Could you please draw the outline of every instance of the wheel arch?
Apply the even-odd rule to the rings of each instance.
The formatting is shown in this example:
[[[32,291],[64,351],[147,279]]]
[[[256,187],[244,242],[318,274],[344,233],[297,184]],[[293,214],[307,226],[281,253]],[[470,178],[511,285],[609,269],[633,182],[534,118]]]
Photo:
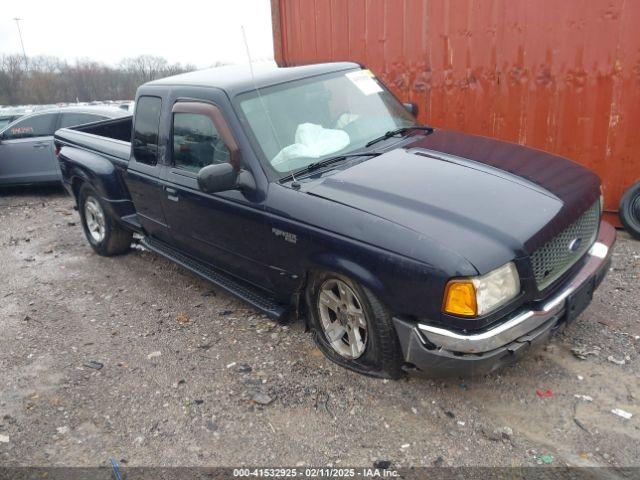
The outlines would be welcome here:
[[[377,276],[369,269],[357,262],[345,256],[341,255],[326,253],[312,257],[313,265],[308,269],[307,283],[310,275],[317,270],[327,270],[348,276],[352,279],[357,281],[377,294],[383,290],[383,284]]]
[[[114,165],[113,161],[100,154],[71,146],[66,145],[62,147],[59,156],[60,162],[64,164],[63,177],[70,179],[72,184],[78,181],[82,181],[90,183],[103,198],[111,200],[126,200],[130,198],[116,166]]]
[[[294,296],[294,302],[298,318],[302,317],[305,324],[305,329],[309,328],[308,318],[309,312],[305,311],[301,316],[302,311],[312,307],[306,294],[308,286],[313,279],[317,272],[328,271],[344,275],[356,281],[380,297],[384,289],[383,283],[380,280],[372,271],[359,263],[343,255],[328,253],[324,253],[311,257],[311,263],[306,270],[305,277],[301,283],[297,292]]]
[[[65,163],[65,181],[71,185],[71,189],[76,201],[76,206],[80,209],[79,200],[80,190],[85,183],[91,186],[105,203],[105,210],[118,221],[124,216],[132,214],[135,210],[125,183],[118,168],[108,159],[95,153],[71,147],[65,145],[61,152],[61,157]]]
[[[79,195],[83,184],[89,181],[85,175],[74,175],[71,180],[71,188],[78,208],[80,207],[79,202]]]

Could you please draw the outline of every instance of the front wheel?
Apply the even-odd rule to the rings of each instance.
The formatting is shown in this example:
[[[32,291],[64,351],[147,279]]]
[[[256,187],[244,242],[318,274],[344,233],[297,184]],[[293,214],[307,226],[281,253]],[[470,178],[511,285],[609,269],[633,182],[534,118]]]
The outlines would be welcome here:
[[[78,197],[78,206],[82,224],[85,235],[91,246],[98,254],[105,256],[111,256],[121,254],[129,250],[131,244],[133,233],[123,228],[109,216],[106,212],[101,199],[93,187],[88,184],[84,184],[81,188]]]
[[[403,361],[401,350],[390,313],[371,291],[346,276],[330,272],[323,272],[312,275],[307,287],[306,298],[312,331],[318,348],[331,360],[344,367],[367,375],[388,378],[399,378],[403,373],[401,368]]]

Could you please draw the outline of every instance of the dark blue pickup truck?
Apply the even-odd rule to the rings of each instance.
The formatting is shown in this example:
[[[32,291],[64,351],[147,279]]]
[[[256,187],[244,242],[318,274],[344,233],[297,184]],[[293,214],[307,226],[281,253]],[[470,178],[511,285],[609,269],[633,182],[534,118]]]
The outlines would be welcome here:
[[[406,371],[419,371],[431,376],[484,374],[516,359],[559,328],[574,320],[586,308],[608,269],[616,231],[601,219],[602,205],[599,177],[569,160],[511,143],[418,125],[413,105],[403,105],[370,71],[350,62],[289,68],[261,67],[228,67],[189,73],[145,84],[137,91],[135,116],[57,131],[55,141],[65,186],[75,199],[89,244],[101,255],[117,255],[128,251],[134,232],[142,236],[141,244],[222,287],[274,318],[303,318],[327,358],[364,374],[396,378]]]

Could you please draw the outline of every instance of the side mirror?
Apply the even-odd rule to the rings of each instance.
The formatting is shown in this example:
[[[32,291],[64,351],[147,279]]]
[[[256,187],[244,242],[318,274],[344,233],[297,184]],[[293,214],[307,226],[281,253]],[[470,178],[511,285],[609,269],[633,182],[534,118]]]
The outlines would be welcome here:
[[[220,164],[215,164],[204,167],[198,172],[197,178],[198,184],[201,190],[206,193],[213,193],[235,189],[237,184],[238,171],[229,163],[222,163]]]
[[[407,111],[409,111],[412,115],[417,116],[418,114],[418,107],[415,103],[411,102],[407,103],[403,103],[403,105]]]
[[[198,172],[197,179],[199,187],[204,193],[214,193],[236,189],[245,190],[251,190],[255,188],[255,181],[252,175],[249,171],[234,168],[232,164],[228,163],[223,163],[219,164],[215,164],[204,167]]]

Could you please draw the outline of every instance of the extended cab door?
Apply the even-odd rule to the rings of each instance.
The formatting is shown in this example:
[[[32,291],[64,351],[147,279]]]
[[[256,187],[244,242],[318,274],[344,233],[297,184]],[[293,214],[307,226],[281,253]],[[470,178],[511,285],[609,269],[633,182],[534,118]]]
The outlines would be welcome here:
[[[198,188],[197,175],[201,168],[214,163],[226,163],[234,161],[226,142],[236,142],[221,112],[214,104],[190,100],[176,102],[172,109],[172,120],[169,161],[165,172],[165,193],[163,201],[173,243],[186,253],[223,270],[266,289],[271,288],[265,238],[269,229],[262,212],[239,190],[232,190],[211,194],[204,193]]]
[[[148,234],[166,240],[167,225],[162,206],[162,199],[164,191],[161,179],[162,163],[158,161],[160,157],[159,138],[160,121],[162,109],[162,98],[155,96],[145,96],[138,97],[135,111],[131,155],[127,170],[126,181],[141,224]]]

